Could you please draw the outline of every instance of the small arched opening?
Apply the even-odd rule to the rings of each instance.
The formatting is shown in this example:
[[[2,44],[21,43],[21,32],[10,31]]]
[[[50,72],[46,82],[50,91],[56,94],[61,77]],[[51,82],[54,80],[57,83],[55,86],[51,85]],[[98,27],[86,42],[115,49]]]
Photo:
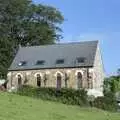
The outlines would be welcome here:
[[[57,89],[61,89],[62,77],[63,76],[59,73],[57,73]]]
[[[77,83],[78,89],[82,88],[82,76],[81,72],[78,72],[77,75]]]
[[[22,76],[20,75],[18,75],[18,87],[21,87],[22,85]]]
[[[41,78],[40,74],[37,74],[37,86],[40,87],[41,87]]]

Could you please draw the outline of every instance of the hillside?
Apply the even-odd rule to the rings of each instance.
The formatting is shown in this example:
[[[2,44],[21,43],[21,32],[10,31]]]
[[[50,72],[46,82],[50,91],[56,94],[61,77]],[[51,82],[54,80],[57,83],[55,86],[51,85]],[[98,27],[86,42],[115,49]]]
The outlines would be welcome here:
[[[82,108],[75,106],[68,106],[63,104],[46,101],[39,100],[30,98],[28,97],[24,97],[16,95],[4,93],[0,93],[0,120],[120,120],[120,114],[116,113],[111,113],[100,110],[93,108],[94,109],[88,108]]]

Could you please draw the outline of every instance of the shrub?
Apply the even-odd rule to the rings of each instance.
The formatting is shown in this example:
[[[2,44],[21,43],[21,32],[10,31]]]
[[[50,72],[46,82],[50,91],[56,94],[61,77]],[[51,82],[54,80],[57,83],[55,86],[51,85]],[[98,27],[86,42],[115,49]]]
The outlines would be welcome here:
[[[91,107],[93,107],[94,106],[95,96],[92,95],[88,95],[87,99]]]
[[[96,98],[94,102],[94,106],[101,109],[111,111],[116,111],[117,107],[117,104],[115,96],[112,92],[109,92],[105,93],[104,97],[100,97]]]
[[[87,92],[83,89],[77,90],[65,88],[63,88],[59,90],[58,90],[55,88],[36,88],[28,86],[24,86],[19,90],[18,90],[17,94],[21,95],[28,96],[36,98],[40,98],[46,100],[57,101],[61,102],[65,104],[69,104],[76,105],[84,106],[88,105],[87,96]]]

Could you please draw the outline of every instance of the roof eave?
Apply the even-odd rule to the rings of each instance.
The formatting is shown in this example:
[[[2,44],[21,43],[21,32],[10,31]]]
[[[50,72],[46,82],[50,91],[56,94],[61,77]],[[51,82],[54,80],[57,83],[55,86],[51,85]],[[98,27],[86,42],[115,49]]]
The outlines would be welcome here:
[[[34,70],[39,70],[43,69],[41,70],[46,69],[64,69],[64,68],[68,69],[69,68],[69,69],[76,68],[92,68],[94,66],[92,65],[88,66],[80,66],[70,67],[60,67],[48,68],[33,68],[25,69],[27,68],[23,69],[8,69],[8,71],[21,71]]]

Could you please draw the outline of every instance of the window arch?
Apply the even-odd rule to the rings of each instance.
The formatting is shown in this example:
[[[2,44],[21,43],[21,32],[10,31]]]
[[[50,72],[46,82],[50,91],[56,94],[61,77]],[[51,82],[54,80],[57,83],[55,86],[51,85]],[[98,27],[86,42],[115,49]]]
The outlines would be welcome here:
[[[65,86],[67,89],[68,85],[69,75],[66,71],[65,76]]]
[[[45,72],[44,77],[44,88],[46,86],[48,78],[48,76]]]
[[[37,80],[37,86],[40,87],[41,87],[41,78],[40,74],[37,74],[36,78]]]
[[[63,76],[59,73],[57,73],[57,89],[61,89],[62,77]]]
[[[78,89],[82,88],[82,76],[81,72],[78,72],[77,75],[77,83]]]
[[[92,89],[93,87],[93,82],[92,81],[93,78],[92,75],[91,71],[88,75],[88,89]]]
[[[22,77],[19,73],[17,77],[18,81],[18,87],[21,87],[22,83]]]

